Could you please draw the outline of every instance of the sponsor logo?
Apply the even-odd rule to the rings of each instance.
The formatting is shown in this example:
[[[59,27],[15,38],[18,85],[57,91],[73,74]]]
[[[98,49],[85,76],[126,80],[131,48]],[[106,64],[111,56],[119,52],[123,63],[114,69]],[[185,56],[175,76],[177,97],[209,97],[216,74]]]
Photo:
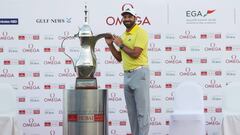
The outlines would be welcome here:
[[[184,72],[180,72],[179,75],[182,76],[196,76],[197,75],[196,72],[191,71],[191,68],[190,67],[186,67]]]
[[[154,108],[154,113],[161,113],[162,111],[162,109],[160,108]]]
[[[7,59],[3,61],[4,65],[25,65],[25,60],[23,59],[18,59],[20,60],[14,59]]]
[[[9,72],[8,69],[3,69],[1,73],[0,71],[0,78],[10,78],[14,77],[14,74]]]
[[[165,39],[171,40],[175,39],[175,35],[171,33],[167,33],[166,35],[165,33]]]
[[[18,97],[18,102],[26,102],[26,98],[24,97]]]
[[[154,64],[161,64],[161,59],[159,58],[151,58],[151,63]]]
[[[161,34],[159,33],[153,34],[155,33],[150,33],[149,36],[149,38],[154,39],[161,39]]]
[[[111,89],[112,87],[112,85],[110,84],[105,84],[105,88],[107,89]]]
[[[208,100],[208,96],[206,95],[204,95],[203,98],[203,100]]]
[[[110,59],[107,59],[103,62],[106,64],[119,64],[119,62],[112,56],[111,55]]]
[[[209,83],[204,85],[205,88],[222,88],[222,85],[221,84],[216,82],[216,80],[210,80],[210,82]]]
[[[40,60],[36,59],[31,59],[30,61],[29,59],[29,64],[32,65],[40,65]]]
[[[25,53],[36,53],[41,51],[37,48],[35,48],[33,44],[28,44],[27,48],[23,48],[22,51]]]
[[[205,107],[204,110],[205,113],[222,113],[222,108],[221,107],[217,108],[213,107]]]
[[[9,47],[8,50],[9,53],[18,53],[18,48],[14,47]]]
[[[226,73],[226,76],[237,76],[237,71],[226,71],[225,75]]]
[[[211,18],[213,17],[212,15],[216,13],[215,11],[217,10],[213,9],[215,10],[209,9],[207,10],[201,10],[203,11],[197,10],[187,10],[185,15],[186,17],[186,24],[216,24],[216,20],[215,18]]]
[[[127,113],[126,105],[125,108],[119,110],[120,115],[121,114],[123,113]]]
[[[58,65],[62,63],[54,57],[56,56],[51,56],[50,55],[49,60],[45,60],[44,63],[46,65]]]
[[[98,72],[95,72],[94,76],[96,77],[100,77],[101,76],[101,72],[97,71]]]
[[[45,123],[44,121],[44,126],[47,127],[58,127],[63,125],[62,122],[58,121],[46,121]]]
[[[108,113],[113,114],[115,114],[117,112],[116,109],[117,108],[109,107],[108,109]]]
[[[114,102],[122,101],[122,98],[118,96],[117,95],[115,92],[111,92],[113,93],[110,93],[110,96],[108,100]]]
[[[162,75],[161,71],[151,71],[151,76],[161,76]]]
[[[111,129],[110,134],[113,135],[119,135],[116,130],[117,129]]]
[[[44,47],[43,51],[47,53],[50,52],[64,52],[65,50],[65,48],[51,47]]]
[[[114,77],[115,76],[114,72],[108,71],[106,71],[105,76],[108,77]]]
[[[108,122],[109,126],[126,126],[127,125],[127,121],[125,120],[120,121],[118,120],[113,120],[115,121],[110,121]]]
[[[44,98],[44,102],[52,102],[56,103],[57,102],[61,102],[61,98],[57,97],[56,97],[55,93],[50,93],[49,97],[48,98]]]
[[[43,38],[45,40],[54,40],[54,35],[44,35]]]
[[[165,86],[165,88],[173,88],[173,84],[171,83],[166,83]]]
[[[40,89],[40,86],[37,85],[33,82],[35,81],[28,81],[28,84],[23,86],[22,87],[23,90],[36,90]]]
[[[196,35],[190,34],[192,33],[188,30],[185,30],[184,34],[179,36],[179,39],[196,39]]]
[[[210,43],[210,47],[205,47],[204,50],[207,51],[221,51],[221,48],[216,46],[216,44],[214,43]]]
[[[18,25],[19,23],[19,19],[17,18],[0,18],[0,25]]]
[[[36,109],[32,108],[28,109],[24,108],[26,109],[22,109],[18,110],[18,114],[21,115],[39,115],[40,113],[40,109]]]
[[[45,90],[56,89],[65,89],[65,84],[59,84],[51,83],[49,84],[45,84],[44,87]]]
[[[60,40],[65,40],[63,39],[70,40],[74,40],[76,38],[72,37],[74,35],[70,35],[69,31],[64,31],[63,34],[64,35],[58,36],[59,41]]]
[[[178,86],[179,82],[170,82],[165,84],[165,88],[176,88],[174,87]]]
[[[166,74],[164,75],[169,76],[176,76],[176,71],[166,71]]]
[[[50,135],[56,135],[56,134],[55,130],[51,130],[49,131]]]
[[[18,77],[40,77],[40,72],[19,72],[18,75]]]
[[[29,117],[28,122],[23,123],[23,127],[40,127],[40,124],[38,122],[34,122],[36,121],[32,118],[30,118]]]
[[[156,46],[156,44],[154,43],[150,43],[149,46],[148,51],[153,52],[160,52],[161,51],[160,47]]]
[[[238,55],[232,55],[231,58],[225,60],[225,63],[230,63],[228,64],[232,63],[233,64],[240,63],[240,61],[238,57],[236,56]]]
[[[187,58],[186,61],[187,64],[201,64],[199,63],[203,64],[206,64],[207,62],[207,58]]]
[[[211,61],[212,64],[217,64],[222,63],[222,62],[221,58],[212,58]]]
[[[154,101],[161,101],[161,97],[159,96],[152,96],[151,100]]]
[[[36,23],[41,24],[51,23],[52,24],[60,24],[71,23],[72,18],[47,18],[41,19],[43,18],[37,18],[35,21]]]
[[[198,52],[201,51],[201,48],[198,46],[190,46],[190,51],[194,52]]]
[[[150,80],[150,88],[154,89],[161,88],[161,85],[156,83],[156,81],[154,80]]]
[[[183,62],[181,60],[177,59],[176,55],[172,55],[169,60],[165,60],[165,63],[168,64],[181,64]]]
[[[150,125],[153,126],[157,126],[162,125],[160,121],[156,120],[156,117],[150,117]]]
[[[222,34],[220,33],[203,33],[201,34],[200,35],[200,39],[221,39],[222,38]]]
[[[70,72],[70,69],[69,68],[65,68],[64,71],[64,73],[59,73],[58,76],[61,77],[75,77],[76,76],[74,72]]]
[[[8,32],[1,32],[0,35],[0,40],[14,40],[14,37],[8,34]]]
[[[106,24],[110,26],[114,26],[123,24],[123,21],[124,20],[120,19],[120,17],[108,16],[106,19]],[[136,15],[137,19],[136,23],[139,25],[151,25],[150,19],[146,16],[145,17],[141,16],[137,16]],[[132,7],[130,8],[134,8],[132,4],[131,3],[127,3],[123,5],[122,6],[122,11],[127,8]]]
[[[206,71],[201,71],[201,76],[222,76],[222,71],[220,70],[204,70]]]
[[[40,36],[36,34],[26,34],[24,35],[20,35],[18,36],[18,40],[40,40]]]
[[[56,111],[53,109],[45,109],[44,114],[47,115],[52,115],[56,114]]]
[[[173,101],[174,99],[173,92],[171,92],[169,96],[168,94],[165,98],[165,101]]]
[[[225,37],[227,39],[236,39],[236,34],[226,34]]]
[[[222,100],[222,96],[220,95],[214,95],[213,97],[212,95],[212,100],[215,101],[221,101]]]
[[[165,47],[165,51],[167,52],[174,51],[186,51],[186,47],[184,46],[180,47],[176,46],[168,46],[170,47]]]
[[[35,103],[40,102],[40,98],[38,97],[29,97],[29,101],[32,103]]]
[[[216,11],[214,10],[201,11],[191,10],[187,10],[186,13],[186,17],[205,17],[209,15],[214,13]]]

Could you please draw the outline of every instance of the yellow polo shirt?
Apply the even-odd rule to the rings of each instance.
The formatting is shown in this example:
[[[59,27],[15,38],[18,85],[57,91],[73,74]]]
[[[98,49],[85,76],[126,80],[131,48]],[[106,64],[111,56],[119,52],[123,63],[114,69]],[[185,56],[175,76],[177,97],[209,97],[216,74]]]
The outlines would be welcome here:
[[[142,53],[140,55],[137,59],[133,58],[132,58],[126,54],[122,49],[121,52],[123,64],[123,67],[124,71],[134,69],[140,66],[144,66],[148,65],[148,33],[140,27],[137,25],[136,24],[130,32],[124,32],[121,37],[124,45],[132,49],[135,47],[139,47],[143,49]]]

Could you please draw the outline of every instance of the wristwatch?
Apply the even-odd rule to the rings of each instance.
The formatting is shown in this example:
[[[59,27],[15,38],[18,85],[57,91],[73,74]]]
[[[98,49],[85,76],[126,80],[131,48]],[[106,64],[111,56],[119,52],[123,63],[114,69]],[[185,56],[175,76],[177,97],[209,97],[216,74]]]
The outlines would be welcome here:
[[[124,47],[124,45],[122,44],[118,46],[120,47],[119,48],[122,50]]]

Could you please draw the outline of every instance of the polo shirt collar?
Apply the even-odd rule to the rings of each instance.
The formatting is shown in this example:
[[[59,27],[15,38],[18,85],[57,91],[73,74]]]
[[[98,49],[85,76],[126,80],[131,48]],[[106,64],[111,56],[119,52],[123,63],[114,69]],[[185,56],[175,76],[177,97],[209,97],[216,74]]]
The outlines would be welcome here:
[[[132,34],[136,32],[136,31],[139,27],[140,26],[136,24],[129,32],[125,31],[125,34]]]

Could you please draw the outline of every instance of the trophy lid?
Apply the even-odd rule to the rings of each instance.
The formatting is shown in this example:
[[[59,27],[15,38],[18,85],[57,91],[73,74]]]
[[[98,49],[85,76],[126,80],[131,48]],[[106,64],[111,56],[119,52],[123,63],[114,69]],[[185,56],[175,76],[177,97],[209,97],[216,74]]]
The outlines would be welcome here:
[[[89,37],[93,36],[93,34],[89,25],[88,24],[84,24],[80,29],[79,33],[79,37]]]

